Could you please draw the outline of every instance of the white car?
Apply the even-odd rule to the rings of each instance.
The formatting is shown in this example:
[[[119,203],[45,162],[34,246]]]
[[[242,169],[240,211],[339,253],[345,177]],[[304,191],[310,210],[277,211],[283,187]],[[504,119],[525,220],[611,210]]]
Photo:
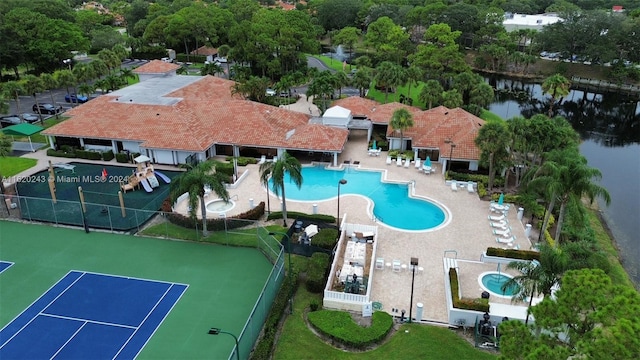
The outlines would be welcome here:
[[[276,95],[276,91],[274,89],[268,88],[266,90],[266,96],[274,96]]]
[[[220,63],[228,63],[227,58],[223,57],[217,57],[213,59],[215,60],[213,61]]]

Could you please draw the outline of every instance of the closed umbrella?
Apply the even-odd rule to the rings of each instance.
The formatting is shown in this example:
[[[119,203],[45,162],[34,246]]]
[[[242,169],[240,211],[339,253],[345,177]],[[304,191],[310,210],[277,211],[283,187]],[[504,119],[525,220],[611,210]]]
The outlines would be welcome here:
[[[377,149],[377,145],[376,140],[374,140],[372,145],[372,149],[375,150]]]
[[[498,200],[498,205],[503,205],[504,199],[504,195],[505,194],[501,193]]]
[[[429,156],[428,156],[425,161],[424,165],[428,167],[431,167],[431,161]]]

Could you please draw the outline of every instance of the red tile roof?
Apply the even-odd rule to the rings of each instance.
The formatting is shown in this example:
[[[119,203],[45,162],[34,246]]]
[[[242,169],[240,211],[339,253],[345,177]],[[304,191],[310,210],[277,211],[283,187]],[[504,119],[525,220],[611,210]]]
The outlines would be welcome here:
[[[209,56],[210,55],[217,55],[218,53],[218,49],[207,46],[202,46],[190,52],[190,54],[199,55]]]
[[[159,60],[151,60],[151,61],[133,70],[134,73],[143,74],[154,74],[165,73],[179,69],[180,65],[175,64],[166,62]]]
[[[175,98],[183,98],[174,105],[148,105],[116,101],[117,95],[106,94],[66,112],[71,118],[44,131],[45,135],[109,139],[142,142],[141,147],[150,148],[189,151],[204,151],[216,144],[230,144],[244,146],[325,151],[342,151],[347,140],[349,130],[319,125],[309,124],[309,115],[273,106],[232,97],[230,90],[235,82],[211,76],[207,76],[165,96]]]
[[[403,136],[411,139],[411,145],[416,148],[439,149],[441,153],[450,149],[449,145],[444,142],[450,138],[456,146],[454,151],[457,159],[479,160],[480,156],[480,151],[475,144],[474,140],[480,128],[485,122],[481,119],[459,108],[449,109],[443,106],[424,111],[416,107],[409,106],[395,102],[386,104],[380,104],[375,101],[358,97],[350,97],[336,101],[333,105],[338,105],[351,110],[353,115],[367,116],[374,124],[388,124],[395,110],[399,108],[405,108],[411,112],[413,116],[414,126],[404,131]],[[398,133],[388,126],[387,137],[400,137]]]

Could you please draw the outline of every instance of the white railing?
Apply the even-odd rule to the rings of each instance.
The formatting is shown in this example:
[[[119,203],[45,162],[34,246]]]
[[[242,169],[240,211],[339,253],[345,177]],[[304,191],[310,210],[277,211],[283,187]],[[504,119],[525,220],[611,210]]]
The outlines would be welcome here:
[[[325,301],[329,300],[341,302],[360,303],[365,303],[369,302],[369,295],[364,295],[333,291],[325,290],[324,293],[324,299]],[[367,293],[370,291],[368,289]]]
[[[342,227],[343,231],[349,236],[355,232],[361,232],[363,233],[368,232],[372,232],[377,235],[377,231],[378,227],[376,226],[369,225],[355,224],[345,223]]]

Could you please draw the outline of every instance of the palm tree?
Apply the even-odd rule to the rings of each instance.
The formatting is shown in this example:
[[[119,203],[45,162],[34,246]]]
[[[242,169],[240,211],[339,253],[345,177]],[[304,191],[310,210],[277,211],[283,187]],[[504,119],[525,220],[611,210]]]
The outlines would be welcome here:
[[[23,77],[23,84],[25,93],[32,94],[35,100],[35,104],[39,104],[39,101],[37,95],[40,92],[44,91],[45,85],[41,78],[30,74],[28,74]],[[42,125],[44,125],[42,116],[43,115],[39,114],[40,121]],[[38,108],[39,110],[39,105]]]
[[[412,85],[416,84],[416,86],[421,79],[422,79],[423,73],[422,69],[416,66],[412,65],[405,70],[406,79],[408,87],[408,92],[406,97],[411,98],[411,89]]]
[[[120,70],[120,76],[123,80],[124,83],[128,83],[127,79],[133,79],[133,80],[137,79],[137,74],[133,72],[133,70],[129,68],[124,68]]]
[[[109,70],[106,64],[103,60],[99,59],[95,59],[88,64],[93,68],[93,74],[96,78],[100,78],[108,74]]]
[[[51,104],[55,104],[55,101],[53,95],[53,90],[57,89],[59,85],[58,86],[58,82],[56,79],[52,74],[48,73],[43,73],[39,76],[42,80],[45,89],[48,90],[50,96],[51,102]],[[59,119],[59,114],[57,111],[55,115],[57,119],[58,117]]]
[[[370,87],[372,79],[371,70],[365,67],[362,67],[357,70],[352,79],[352,85],[359,89],[359,97],[364,97],[366,94],[366,92]]]
[[[376,68],[376,72],[375,79],[377,87],[384,87],[385,95],[384,103],[387,103],[388,97],[388,93],[389,89],[401,85],[404,81],[404,71],[402,67],[389,61],[382,61]]]
[[[338,98],[341,98],[342,90],[342,88],[348,85],[349,83],[349,78],[345,72],[343,71],[339,71],[333,74],[333,82],[334,88],[338,90]]]
[[[266,99],[266,90],[269,85],[269,79],[265,77],[260,77],[252,76],[242,82],[238,82],[234,84],[231,91],[232,95],[238,94],[247,99],[253,101],[265,103]]]
[[[307,98],[313,96],[321,99],[320,108],[323,113],[327,109],[327,105],[328,99],[334,94],[335,86],[334,88],[333,76],[331,72],[327,70],[320,73],[314,77],[311,83],[308,87],[306,94]]]
[[[93,85],[85,83],[78,85],[78,90],[79,94],[84,95],[88,98],[89,98],[91,94],[95,91],[95,87]]]
[[[504,291],[509,288],[516,288],[519,292],[512,298],[521,301],[529,301],[528,307],[531,308],[533,299],[536,294],[543,294],[544,297],[549,297],[553,289],[560,286],[561,278],[565,271],[569,269],[569,263],[565,254],[559,250],[548,245],[542,244],[540,248],[540,261],[515,261],[508,264],[506,269],[511,269],[519,271],[521,275],[514,276],[502,285],[501,290]],[[527,325],[529,318],[529,311],[527,311],[527,316],[525,322]]]
[[[559,99],[569,94],[571,84],[569,80],[563,76],[559,74],[555,74],[545,79],[541,87],[544,94],[550,94],[552,98],[550,103],[549,112],[549,117],[552,117],[553,112],[553,108],[557,99]]]
[[[442,105],[450,109],[459,107],[463,105],[464,104],[462,94],[457,91],[459,90],[453,89],[452,89],[448,91],[444,91],[442,94]]]
[[[20,113],[20,95],[24,95],[25,93],[24,85],[22,81],[8,81],[2,85],[4,92],[15,100],[16,104],[17,113]]]
[[[399,108],[394,111],[391,119],[389,125],[395,130],[399,130],[400,134],[400,150],[403,151],[404,149],[403,133],[405,130],[414,126],[413,117],[411,113],[405,108]]]
[[[469,103],[476,105],[483,108],[487,108],[495,99],[495,95],[492,86],[485,82],[481,82],[483,83],[477,84],[471,89]]]
[[[61,70],[55,71],[53,75],[56,80],[60,86],[64,86],[66,89],[68,94],[69,93],[69,87],[75,85],[76,83],[76,78],[74,74],[71,70],[63,69],[65,70]]]
[[[508,157],[507,148],[510,142],[510,133],[505,123],[503,122],[488,122],[481,127],[475,140],[475,144],[481,149],[483,158],[485,157],[488,159],[489,171],[488,189],[490,192],[493,188],[493,184],[495,177],[495,166],[497,156],[503,159]]]
[[[221,66],[217,63],[209,63],[204,65],[201,69],[201,74],[202,76],[209,75],[215,76],[216,75],[223,72],[223,70]]]
[[[227,79],[230,79],[230,74],[229,63],[231,59],[229,58],[231,53],[231,48],[228,44],[224,44],[218,47],[218,55],[221,57],[227,58],[226,66],[227,70]]]
[[[225,184],[227,180],[226,176],[220,173],[216,172],[216,163],[212,161],[199,162],[196,166],[191,167],[184,173],[173,179],[170,188],[170,196],[173,204],[183,193],[188,193],[189,214],[195,221],[197,207],[199,204],[202,216],[202,233],[204,237],[208,236],[206,214],[207,213],[204,198],[205,192],[205,188],[212,190],[217,196],[226,202],[230,199]]]
[[[285,150],[280,157],[275,162],[266,162],[260,165],[259,171],[260,173],[260,181],[262,185],[268,188],[269,186],[269,180],[271,177],[273,185],[272,189],[276,196],[282,194],[282,202],[283,224],[287,228],[287,216],[284,179],[285,173],[288,173],[291,181],[299,188],[301,187],[303,180],[301,172],[301,164],[295,157],[290,156]]]
[[[431,109],[434,103],[440,103],[444,90],[441,84],[436,80],[431,79],[426,82],[424,86],[419,95],[419,100],[427,105],[427,109]]]

